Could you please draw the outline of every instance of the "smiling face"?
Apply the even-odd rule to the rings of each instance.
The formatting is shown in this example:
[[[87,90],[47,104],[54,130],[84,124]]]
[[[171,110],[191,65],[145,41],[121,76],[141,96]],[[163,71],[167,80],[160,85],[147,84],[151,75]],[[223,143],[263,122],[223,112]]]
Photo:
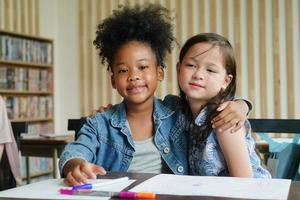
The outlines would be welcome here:
[[[112,68],[113,73],[111,77],[112,86],[114,87],[125,100],[127,104],[139,104],[144,103],[148,101],[153,101],[154,93],[157,87],[157,80],[163,80],[163,71],[162,67],[158,66],[155,55],[152,50],[148,44],[136,41],[132,41],[127,43],[120,47],[114,57]]]
[[[177,72],[179,85],[182,90],[186,95],[190,103],[195,103],[201,106],[205,105],[210,99],[214,97],[219,93],[221,89],[225,89],[228,85],[232,79],[232,75],[227,74],[226,70],[224,66],[224,59],[222,55],[218,46],[214,46],[206,42],[201,42],[203,43],[198,43],[192,46],[191,47],[184,56],[182,62],[177,64]]]

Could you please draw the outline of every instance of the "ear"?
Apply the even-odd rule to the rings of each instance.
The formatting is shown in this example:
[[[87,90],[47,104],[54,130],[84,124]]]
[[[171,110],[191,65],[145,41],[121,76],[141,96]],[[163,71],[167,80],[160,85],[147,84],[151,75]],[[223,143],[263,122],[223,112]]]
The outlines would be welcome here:
[[[222,88],[224,91],[231,82],[233,78],[234,77],[230,74],[227,74],[225,78],[224,82],[222,86]]]
[[[114,73],[112,73],[111,78],[111,84],[114,89],[116,89],[114,75]]]
[[[159,80],[157,81],[161,81],[164,80],[164,70],[162,66],[158,66],[158,72],[157,70],[158,75],[157,79]]]

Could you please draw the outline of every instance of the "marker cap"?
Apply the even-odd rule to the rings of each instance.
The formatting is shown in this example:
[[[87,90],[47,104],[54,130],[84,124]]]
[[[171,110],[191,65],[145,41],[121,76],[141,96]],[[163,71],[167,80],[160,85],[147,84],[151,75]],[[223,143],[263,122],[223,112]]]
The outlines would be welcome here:
[[[93,185],[92,187],[92,184],[83,184],[81,185],[75,185],[71,188],[74,190],[83,189],[92,189]]]
[[[76,191],[71,189],[66,189],[62,188],[59,190],[60,194],[63,194],[72,195],[76,194]]]
[[[142,199],[155,199],[156,198],[156,194],[151,192],[140,192],[137,194],[137,198]]]

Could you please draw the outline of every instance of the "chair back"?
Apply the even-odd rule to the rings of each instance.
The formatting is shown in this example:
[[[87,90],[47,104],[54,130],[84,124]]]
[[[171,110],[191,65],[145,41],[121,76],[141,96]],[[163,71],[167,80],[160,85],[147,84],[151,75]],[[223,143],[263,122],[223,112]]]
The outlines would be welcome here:
[[[11,122],[12,130],[18,147],[19,150],[20,148],[20,143],[21,137],[21,133],[27,133],[28,131],[28,122]]]
[[[300,135],[300,120],[298,119],[249,119],[251,126],[253,132],[258,132],[277,133],[299,133]]]
[[[68,130],[74,130],[75,132],[75,140],[77,139],[77,135],[79,131],[82,127],[86,121],[86,117],[81,117],[83,118],[75,119],[68,119]]]
[[[270,154],[268,160],[268,168],[274,178],[284,178],[296,180],[299,180],[300,176],[299,177],[300,167],[299,168],[300,160],[300,119],[249,119],[251,125],[252,131],[256,133],[269,144],[269,150]],[[267,133],[283,133],[296,134],[292,142],[279,142],[270,137]]]

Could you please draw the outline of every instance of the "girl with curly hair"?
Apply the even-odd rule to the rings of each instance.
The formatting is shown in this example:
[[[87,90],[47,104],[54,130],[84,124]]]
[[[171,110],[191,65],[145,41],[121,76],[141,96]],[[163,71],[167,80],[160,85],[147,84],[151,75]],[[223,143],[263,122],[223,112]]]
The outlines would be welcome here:
[[[149,4],[145,7],[134,6],[134,8],[126,7],[114,11],[112,15],[104,20],[98,27],[94,44],[99,51],[99,56],[111,72],[111,84],[123,98],[123,102],[102,113],[98,113],[94,116],[90,117],[79,132],[77,140],[67,145],[61,156],[59,165],[61,174],[66,177],[65,182],[68,186],[87,182],[89,178],[96,178],[96,174],[104,175],[107,171],[165,173],[188,174],[187,147],[187,141],[182,124],[185,119],[178,106],[178,97],[168,96],[162,101],[154,96],[158,81],[162,81],[164,77],[165,60],[167,52],[172,50],[172,45],[175,40],[173,36],[168,10],[158,5]],[[244,119],[246,114],[234,113],[230,117],[239,115]],[[238,109],[243,107],[237,104]]]

